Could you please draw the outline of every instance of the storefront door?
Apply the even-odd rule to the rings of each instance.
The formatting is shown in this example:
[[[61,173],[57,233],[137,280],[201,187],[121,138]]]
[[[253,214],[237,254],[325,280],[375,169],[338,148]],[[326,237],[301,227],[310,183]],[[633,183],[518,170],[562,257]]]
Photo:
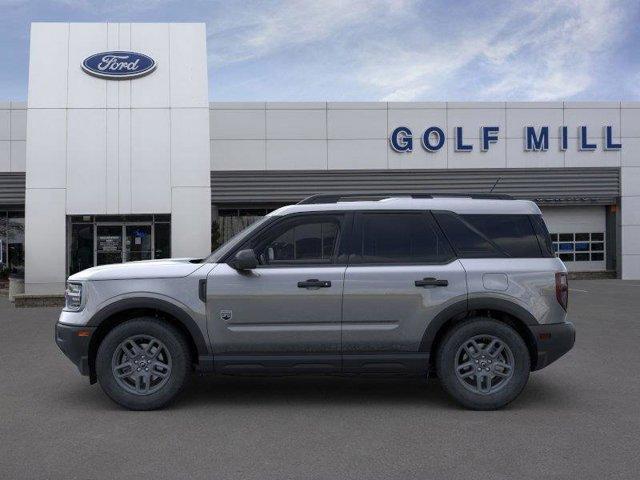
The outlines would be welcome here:
[[[148,260],[152,259],[153,246],[152,231],[152,224],[128,224],[124,225],[102,224],[95,224],[96,231],[95,264],[100,265],[142,260]]]
[[[138,215],[130,217],[124,216],[119,218],[112,216],[105,217],[79,216],[71,218],[68,233],[68,261],[69,275],[94,266],[133,261],[150,260],[157,258],[166,258],[170,257],[171,248],[170,243],[170,217],[161,215],[153,216],[145,216]]]
[[[125,257],[124,261],[129,261],[148,260],[152,259],[152,228],[150,223],[146,225],[129,225],[125,226],[125,243],[124,247]]]
[[[95,265],[102,265],[123,262],[123,226],[119,225],[105,225],[95,224],[96,232],[96,239],[94,255],[95,257]]]

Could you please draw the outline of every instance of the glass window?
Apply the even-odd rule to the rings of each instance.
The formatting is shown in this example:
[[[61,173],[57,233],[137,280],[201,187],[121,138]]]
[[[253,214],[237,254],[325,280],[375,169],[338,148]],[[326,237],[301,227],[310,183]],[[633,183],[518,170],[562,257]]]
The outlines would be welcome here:
[[[423,212],[409,212],[407,213],[366,213],[360,214],[357,220],[359,235],[359,246],[355,248],[357,260],[363,263],[443,263],[454,257],[449,245],[429,215]]]
[[[169,258],[171,255],[170,243],[171,239],[171,229],[169,223],[155,223],[155,253],[154,257],[157,259],[165,258]]]
[[[170,215],[141,215],[107,216],[71,216],[69,227],[70,231],[67,255],[69,275],[97,265],[170,257],[171,251],[171,232]]]
[[[152,225],[127,225],[125,228],[125,248],[124,255],[125,261],[129,261],[150,260],[152,257],[152,238],[151,233],[152,229]]]
[[[531,222],[527,215],[483,215],[462,215],[462,218],[494,243],[508,255],[515,258],[536,258],[541,256],[541,252],[539,244]]]
[[[450,212],[435,212],[434,215],[440,225],[460,258],[476,258],[499,257],[506,256],[501,252],[480,232],[465,221],[459,216]]]
[[[278,224],[244,248],[253,248],[261,265],[274,265],[308,263],[332,263],[335,252],[340,228],[341,216],[314,215],[305,217],[299,217]]]
[[[8,212],[7,229],[7,240],[8,262],[10,273],[15,274],[24,274],[24,212]]]
[[[6,212],[0,211],[0,280],[6,278],[9,274],[7,246],[7,217]]]
[[[70,275],[83,270],[94,266],[94,228],[93,224],[72,224],[71,245],[70,250],[69,261]]]
[[[553,249],[557,256],[564,261],[576,262],[597,261],[604,261],[605,258],[604,253],[605,249],[604,232],[582,232],[578,233],[572,233],[550,234],[553,241]]]
[[[554,236],[549,234],[547,227],[541,215],[530,215],[529,217],[536,233],[540,247],[542,251],[544,256],[553,257],[555,249],[552,242],[555,237],[556,242],[558,237],[556,233]]]

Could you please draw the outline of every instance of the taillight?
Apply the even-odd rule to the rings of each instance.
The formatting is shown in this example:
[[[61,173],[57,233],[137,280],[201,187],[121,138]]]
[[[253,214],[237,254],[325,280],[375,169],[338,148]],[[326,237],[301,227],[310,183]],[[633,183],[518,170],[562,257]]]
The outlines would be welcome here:
[[[568,278],[567,273],[561,272],[555,273],[555,281],[556,297],[558,302],[566,312],[568,304],[568,295],[569,291],[568,284]]]

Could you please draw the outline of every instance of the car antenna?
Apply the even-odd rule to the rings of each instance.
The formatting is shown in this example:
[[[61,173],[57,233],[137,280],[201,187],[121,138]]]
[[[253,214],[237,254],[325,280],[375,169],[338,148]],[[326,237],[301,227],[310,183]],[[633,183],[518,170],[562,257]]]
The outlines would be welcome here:
[[[491,188],[489,193],[492,193],[494,189],[501,180],[502,178],[503,177],[499,176]]]

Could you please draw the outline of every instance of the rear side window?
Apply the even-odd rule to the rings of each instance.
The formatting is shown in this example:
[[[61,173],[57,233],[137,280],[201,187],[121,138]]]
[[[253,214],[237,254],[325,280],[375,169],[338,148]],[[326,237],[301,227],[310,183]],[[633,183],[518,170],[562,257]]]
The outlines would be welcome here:
[[[540,243],[534,225],[529,215],[476,214],[460,215],[449,212],[436,212],[435,216],[460,258],[497,258],[501,257],[522,258],[538,258],[548,255],[543,255]]]
[[[451,212],[434,212],[434,215],[457,254],[459,258],[493,258],[507,256],[501,250],[484,235],[459,216]]]
[[[549,233],[545,223],[541,215],[531,215],[530,218],[539,241],[540,246],[542,250],[543,256],[548,257],[554,257],[553,244]]]
[[[529,215],[462,215],[462,218],[495,244],[510,257],[519,258],[534,258],[542,256],[540,246]]]
[[[453,252],[429,214],[422,212],[388,212],[386,213],[362,213],[357,215],[355,229],[354,262],[359,263],[389,264],[398,263],[445,263],[453,258]]]

